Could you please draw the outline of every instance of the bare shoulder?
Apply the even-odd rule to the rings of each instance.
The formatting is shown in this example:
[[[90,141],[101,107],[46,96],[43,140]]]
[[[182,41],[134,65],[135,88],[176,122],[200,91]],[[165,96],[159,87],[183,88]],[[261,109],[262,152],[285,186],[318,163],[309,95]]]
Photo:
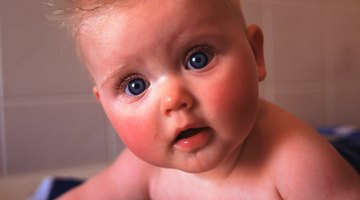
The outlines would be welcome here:
[[[154,170],[153,167],[139,159],[128,150],[125,150],[110,167],[87,181],[82,185],[66,194],[60,198],[61,200],[82,199],[149,199],[148,183],[152,172]],[[137,191],[133,191],[135,187]]]
[[[274,155],[272,160],[271,169],[277,190],[284,199],[360,199],[360,180],[359,176],[351,167],[337,152],[332,146],[313,129],[292,115],[274,105],[265,102],[267,113],[264,119],[266,128],[274,136],[272,140]]]

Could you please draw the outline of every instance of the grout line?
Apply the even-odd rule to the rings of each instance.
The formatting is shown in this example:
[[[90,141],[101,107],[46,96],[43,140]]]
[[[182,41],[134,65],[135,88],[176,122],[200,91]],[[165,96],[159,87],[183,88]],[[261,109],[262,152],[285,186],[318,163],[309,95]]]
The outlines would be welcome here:
[[[265,57],[265,62],[267,73],[267,77],[264,81],[265,93],[265,98],[273,102],[277,101],[276,100],[276,89],[275,84],[274,82],[276,77],[275,70],[274,52],[273,31],[273,14],[271,8],[272,4],[271,2],[267,2],[264,0],[261,3],[262,9],[261,7],[262,13],[262,24],[265,37],[264,51]]]
[[[123,147],[119,145],[121,145],[121,141],[119,137],[118,137],[111,124],[107,118],[105,117],[106,126],[107,142],[108,148],[107,146],[108,152],[108,161],[112,162],[117,158],[119,154],[119,149],[120,151]]]
[[[2,19],[0,14],[0,178],[1,176],[5,176],[8,174],[7,161],[7,152],[6,135],[5,130],[6,132],[5,125],[5,116],[4,111],[5,113],[4,106],[4,90],[3,71],[2,50],[2,30],[1,32],[2,24]]]
[[[5,125],[5,119],[4,108],[4,104],[0,99],[0,105],[1,109],[0,116],[0,140],[1,144],[0,145],[1,149],[0,162],[1,166],[0,167],[0,178],[1,176],[5,176],[8,174],[7,161],[7,150],[6,135],[5,130],[6,132]],[[2,80],[2,76],[0,74],[0,80]],[[0,65],[0,69],[1,71],[1,67]]]
[[[111,161],[113,159],[115,150],[114,151],[115,147],[113,140],[113,137],[110,130],[109,123],[108,124],[107,120],[105,116],[103,120],[104,124],[104,131],[103,129],[106,139],[106,153],[107,153],[106,157],[107,161]]]
[[[30,96],[8,97],[4,98],[4,105],[9,106],[14,106],[35,105],[47,105],[62,104],[83,103],[96,103],[96,101],[94,97],[89,93],[88,94],[84,94],[62,95],[44,95]]]

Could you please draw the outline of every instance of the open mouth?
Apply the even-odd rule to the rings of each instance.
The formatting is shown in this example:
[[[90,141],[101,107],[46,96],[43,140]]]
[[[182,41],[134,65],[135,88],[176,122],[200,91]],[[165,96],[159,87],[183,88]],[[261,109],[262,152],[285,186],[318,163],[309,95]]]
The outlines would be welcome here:
[[[209,142],[210,142],[211,138],[212,131],[210,127],[204,127],[200,128],[191,128],[181,131],[177,136],[174,141],[174,148],[179,151],[184,152],[194,152],[199,150],[206,146]]]
[[[189,138],[194,136],[202,131],[206,129],[207,128],[191,128],[183,131],[176,137],[175,142],[175,143],[180,140]]]

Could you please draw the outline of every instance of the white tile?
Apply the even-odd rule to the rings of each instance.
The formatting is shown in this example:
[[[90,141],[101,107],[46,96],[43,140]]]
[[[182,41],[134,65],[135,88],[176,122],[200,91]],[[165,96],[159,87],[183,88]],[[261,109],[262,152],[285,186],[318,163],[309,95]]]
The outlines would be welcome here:
[[[8,158],[8,170],[10,174],[74,166],[102,162],[107,161],[107,149],[105,116],[102,110],[97,103],[71,103],[48,105],[50,104],[41,105],[5,106],[5,112],[6,134]]]
[[[335,8],[350,8],[359,10],[360,8],[360,1],[356,0],[326,0],[330,6],[331,6]]]
[[[326,103],[325,94],[316,92],[315,93],[311,92],[305,92],[303,93],[286,93],[276,94],[276,103],[284,108],[301,119],[308,123],[314,127],[323,126],[326,122]]]
[[[4,137],[5,137],[4,127],[3,118],[3,96],[4,98],[3,91],[3,78],[2,51],[2,27],[0,24],[0,177],[6,173],[6,167],[5,158],[6,154],[5,143]],[[0,23],[2,20],[2,16],[0,11]],[[1,4],[2,4],[0,1],[0,8],[2,7]]]
[[[4,96],[3,93],[3,72],[2,51],[2,27],[0,23],[0,100]],[[1,9],[0,12],[0,22],[2,21]],[[0,3],[0,9],[1,7],[1,1]]]
[[[360,126],[360,91],[344,91],[342,92],[338,91],[340,92],[335,92],[334,101],[335,101],[335,105],[334,109],[336,114],[334,118],[333,124],[336,124],[343,125],[343,124]]]
[[[264,29],[264,43],[265,41],[264,48],[264,52],[266,75],[264,82],[265,84],[269,83],[273,83],[276,82],[275,66],[274,61],[275,60],[274,53],[274,45],[271,39],[271,35],[266,33],[267,29]]]
[[[286,5],[284,4],[291,5],[297,5],[316,6],[320,6],[322,5],[324,1],[328,1],[326,0],[300,0],[302,1],[296,0],[262,0],[267,3],[279,4]]]
[[[360,80],[346,80],[344,81],[332,81],[332,89],[337,92],[341,91],[352,92],[359,92],[360,90]],[[359,111],[360,113],[360,110]]]
[[[266,88],[266,92],[270,92],[268,91],[274,92],[273,84],[275,81],[275,66],[274,62],[275,58],[274,47],[274,40],[271,38],[274,38],[272,14],[271,9],[272,7],[266,4],[265,3],[263,10],[263,24],[262,29],[263,27],[264,41],[264,48],[265,66],[267,74],[263,84],[264,84]]]
[[[360,80],[360,35],[360,2],[359,0],[356,6],[349,3],[345,3],[341,6],[337,4],[339,6],[331,6],[327,7],[324,26],[325,40],[325,54],[324,54],[326,62],[326,76],[327,80]]]
[[[0,177],[6,174],[6,149],[5,132],[4,122],[3,113],[4,115],[3,102],[1,98],[0,97]]]
[[[108,155],[110,160],[113,160],[118,157],[118,156],[125,147],[125,146],[117,134],[108,120],[107,121],[107,137]]]
[[[242,8],[245,19],[248,25],[249,24],[257,24],[261,26],[262,24],[262,6],[261,2],[257,1],[246,1],[242,2]]]
[[[276,92],[275,97],[275,102],[282,106],[292,113],[304,120],[310,124],[315,127],[322,126],[327,124],[328,103],[326,97],[326,86],[325,82],[321,81],[310,81],[306,82],[285,82],[275,83]]]
[[[260,97],[264,97],[266,93],[266,90],[265,85],[260,83],[259,86],[259,93]]]
[[[260,89],[261,89],[260,92],[260,97],[270,101],[273,102],[275,102],[276,98],[275,97],[276,92],[275,91],[272,83],[266,84],[268,83],[263,83],[265,84],[261,84]]]
[[[288,82],[279,82],[275,83],[276,92],[281,94],[284,93],[323,93],[325,90],[325,82],[321,81],[311,81],[297,82],[292,81]]]
[[[322,80],[324,79],[323,56],[323,43],[322,39],[323,33],[323,17],[322,8],[318,6],[281,5],[275,4],[271,7],[273,23],[272,32],[273,48],[275,73],[276,81],[309,81]]]
[[[349,124],[350,123],[360,126],[360,124],[357,119],[359,118],[360,114],[359,103],[358,101],[360,97],[360,81],[345,80],[347,81],[327,81],[326,83],[327,107],[327,120],[329,125]]]
[[[25,96],[42,94],[59,94],[70,93],[89,92],[91,83],[86,71],[79,63],[74,53],[70,39],[66,39],[65,33],[53,28],[47,27],[41,16],[41,12],[39,4],[29,1],[12,0],[14,1],[4,1],[1,11],[2,15],[7,17],[2,18],[2,61],[4,84],[4,92],[6,96]]]
[[[89,103],[99,103],[96,99],[93,94],[82,94],[68,95],[64,95],[58,94],[60,95],[38,95],[34,96],[14,97],[8,97],[4,98],[4,104],[7,106],[20,106],[39,105],[49,105],[60,104]]]

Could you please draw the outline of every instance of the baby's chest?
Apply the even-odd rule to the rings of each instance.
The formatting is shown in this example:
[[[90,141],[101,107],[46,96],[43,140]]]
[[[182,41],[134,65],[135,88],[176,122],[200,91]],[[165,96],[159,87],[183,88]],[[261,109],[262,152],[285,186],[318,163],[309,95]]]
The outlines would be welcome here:
[[[176,181],[165,180],[161,181],[154,182],[151,188],[150,194],[152,199],[163,200],[161,199],[168,200],[175,199],[173,200],[192,199],[210,200],[227,199],[281,199],[278,193],[274,187],[266,183],[262,184],[258,183],[249,183],[245,185],[241,183],[223,184],[214,184],[203,182],[196,182],[180,180]]]

